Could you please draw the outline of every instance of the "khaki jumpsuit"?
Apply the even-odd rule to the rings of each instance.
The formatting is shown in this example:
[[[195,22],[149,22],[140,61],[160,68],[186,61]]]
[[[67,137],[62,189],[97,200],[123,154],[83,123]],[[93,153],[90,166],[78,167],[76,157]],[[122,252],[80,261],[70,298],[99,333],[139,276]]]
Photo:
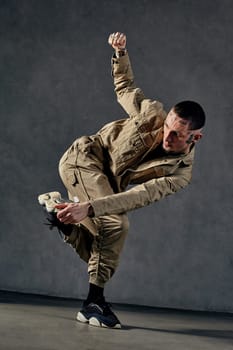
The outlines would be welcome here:
[[[146,98],[141,90],[135,86],[128,54],[120,58],[112,57],[112,69],[116,94],[119,102],[128,114],[128,118],[115,121],[106,125],[95,135],[82,137],[76,140],[61,158],[59,165],[60,176],[67,190],[70,200],[77,196],[81,202],[89,200],[94,210],[95,216],[84,220],[75,226],[70,236],[65,237],[65,241],[73,246],[82,259],[88,263],[89,282],[103,287],[116,270],[129,226],[126,212],[147,205],[179,190],[187,185],[191,181],[194,147],[189,154],[182,154],[174,156],[164,156],[157,158],[149,157],[162,142],[163,134],[163,126],[166,114],[161,103]],[[136,185],[127,190],[128,184]]]

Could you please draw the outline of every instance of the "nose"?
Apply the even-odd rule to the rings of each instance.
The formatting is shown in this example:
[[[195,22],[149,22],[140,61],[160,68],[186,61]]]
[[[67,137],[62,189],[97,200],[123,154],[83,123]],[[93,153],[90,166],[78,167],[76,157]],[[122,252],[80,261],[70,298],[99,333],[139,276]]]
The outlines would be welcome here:
[[[171,132],[168,132],[166,136],[165,134],[165,141],[168,142],[172,142],[172,136]]]

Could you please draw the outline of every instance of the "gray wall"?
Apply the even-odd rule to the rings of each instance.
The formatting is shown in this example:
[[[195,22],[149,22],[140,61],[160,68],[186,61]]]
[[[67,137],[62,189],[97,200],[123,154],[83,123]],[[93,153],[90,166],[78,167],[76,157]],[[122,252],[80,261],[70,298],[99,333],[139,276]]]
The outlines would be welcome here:
[[[233,267],[232,248],[233,240],[231,224],[232,210],[232,60],[233,1],[228,0],[186,0],[85,1],[64,0],[50,1],[6,1],[0,0],[0,42],[1,166],[0,289],[78,298],[85,298],[88,282],[85,265],[68,246],[64,244],[55,231],[50,232],[43,224],[44,218],[37,201],[37,195],[50,190],[58,190],[66,194],[58,175],[57,162],[64,151],[79,135],[95,133],[105,122],[124,117],[124,112],[116,102],[110,72],[110,58],[112,51],[106,42],[109,32],[120,30],[127,34],[129,50],[137,82],[147,96],[161,100],[168,110],[175,102],[185,99],[194,99],[204,105],[208,118],[204,138],[197,147],[196,158],[192,184],[184,190],[151,206],[130,213],[131,226],[118,271],[105,290],[110,301],[199,310],[233,311]]]

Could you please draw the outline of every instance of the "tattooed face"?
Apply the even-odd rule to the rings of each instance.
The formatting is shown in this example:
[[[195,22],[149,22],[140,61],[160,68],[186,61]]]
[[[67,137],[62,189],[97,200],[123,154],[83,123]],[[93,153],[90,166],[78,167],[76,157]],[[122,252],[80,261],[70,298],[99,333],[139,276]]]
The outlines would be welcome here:
[[[189,122],[179,117],[172,109],[168,114],[164,124],[163,147],[164,150],[169,153],[187,153],[189,150],[192,143],[196,141],[196,131],[190,130],[190,126]]]

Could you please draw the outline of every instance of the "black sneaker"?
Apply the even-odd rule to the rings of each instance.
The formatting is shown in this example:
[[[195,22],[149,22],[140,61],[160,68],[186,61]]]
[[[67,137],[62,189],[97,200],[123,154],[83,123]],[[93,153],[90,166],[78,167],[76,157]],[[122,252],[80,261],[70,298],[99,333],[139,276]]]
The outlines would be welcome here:
[[[50,229],[57,228],[61,237],[62,237],[62,233],[68,237],[71,233],[73,229],[73,225],[72,224],[68,224],[68,225],[61,222],[60,221],[57,217],[57,214],[58,210],[54,207],[58,204],[66,202],[71,202],[71,201],[67,199],[67,200],[62,198],[60,193],[55,191],[51,192],[50,192],[39,195],[38,198],[39,204],[43,206],[46,217],[47,222],[46,225],[48,225]]]
[[[39,195],[38,198],[39,204],[43,206],[46,210],[48,212],[57,212],[60,210],[56,209],[56,207],[57,204],[66,203],[75,203],[79,202],[79,201],[78,197],[75,196],[73,201],[69,199],[63,198],[61,196],[60,192],[54,191],[53,192],[49,192]]]
[[[52,191],[54,192],[50,192],[39,195],[38,198],[39,204],[43,206],[47,211],[48,212],[55,212],[58,210],[54,207],[58,204],[64,202],[64,201],[62,198],[60,193],[56,191]]]
[[[121,324],[117,317],[116,316],[112,311],[109,304],[105,302],[104,302],[100,304],[91,303],[85,306],[85,302],[83,308],[78,312],[77,316],[77,320],[84,323],[89,323],[89,325],[100,327],[111,328],[121,328]]]

